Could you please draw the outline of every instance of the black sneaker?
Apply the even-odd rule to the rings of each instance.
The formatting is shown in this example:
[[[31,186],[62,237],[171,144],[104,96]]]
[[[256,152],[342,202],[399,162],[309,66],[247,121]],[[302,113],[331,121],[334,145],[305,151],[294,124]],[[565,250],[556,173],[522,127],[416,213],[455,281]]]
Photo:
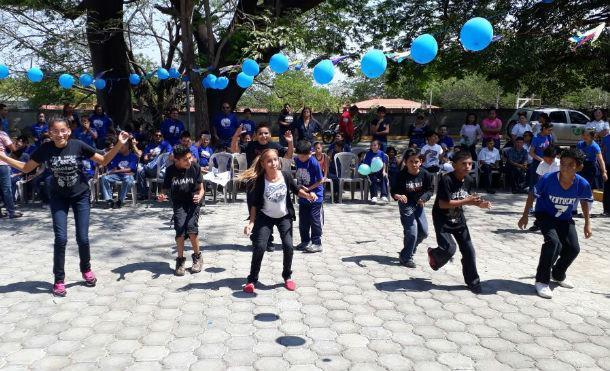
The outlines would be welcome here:
[[[114,200],[110,199],[112,200],[107,200],[105,201],[107,205],[107,207],[113,209],[115,208],[115,204]]]
[[[115,206],[117,209],[122,208],[123,204],[123,202],[119,200],[119,201],[116,202]]]
[[[22,217],[23,215],[22,213],[18,211],[15,211],[11,214],[9,214],[9,219],[13,219]]]
[[[267,252],[274,252],[275,250],[274,244],[270,242],[267,246],[266,249]]]
[[[467,285],[471,292],[475,293],[476,294],[480,294],[482,291],[482,289],[480,281],[477,279],[475,282]]]
[[[191,273],[197,273],[201,272],[202,268],[202,263],[203,265],[202,259],[202,255],[200,251],[197,255],[193,253],[192,255],[193,265],[192,263]]]
[[[184,276],[185,274],[185,266],[186,258],[184,257],[180,258],[179,256],[177,259],[176,257],[176,262],[175,275],[178,276]]]
[[[406,267],[411,268],[415,268],[416,266],[416,265],[412,259],[406,259],[408,260],[403,259],[403,257],[399,255],[399,260],[400,264]]]

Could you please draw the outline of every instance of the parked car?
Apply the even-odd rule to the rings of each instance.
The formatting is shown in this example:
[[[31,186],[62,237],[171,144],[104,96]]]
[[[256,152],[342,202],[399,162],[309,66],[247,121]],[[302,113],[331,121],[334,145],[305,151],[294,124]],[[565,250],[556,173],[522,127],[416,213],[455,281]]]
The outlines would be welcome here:
[[[555,145],[568,146],[575,145],[580,139],[585,126],[590,120],[588,116],[578,111],[568,109],[552,107],[529,107],[516,110],[509,120],[506,130],[507,135],[510,136],[510,132],[517,121],[519,112],[525,112],[535,135],[539,130],[538,119],[541,113],[547,113],[553,125],[553,135],[555,139]]]

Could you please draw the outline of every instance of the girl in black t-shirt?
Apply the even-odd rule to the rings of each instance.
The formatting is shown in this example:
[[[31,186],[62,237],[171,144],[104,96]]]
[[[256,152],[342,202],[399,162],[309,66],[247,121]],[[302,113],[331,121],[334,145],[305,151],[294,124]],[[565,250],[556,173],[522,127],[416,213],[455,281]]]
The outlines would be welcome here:
[[[283,269],[282,276],[285,282],[285,288],[293,292],[297,286],[291,278],[292,271],[293,243],[292,236],[293,222],[295,218],[295,211],[292,202],[292,194],[296,194],[301,197],[313,202],[318,198],[314,192],[308,192],[303,188],[299,188],[290,173],[281,171],[277,150],[267,148],[254,162],[253,166],[240,175],[239,180],[247,182],[249,197],[251,201],[249,223],[244,229],[244,234],[248,235],[252,232],[253,252],[250,272],[243,290],[248,293],[254,293],[264,253],[274,226],[278,228],[282,242],[283,252]]]
[[[67,220],[69,208],[72,207],[75,219],[76,233],[76,238],[79,250],[80,264],[80,270],[87,286],[95,286],[97,280],[91,269],[90,258],[90,248],[88,235],[90,208],[90,193],[86,175],[83,168],[83,160],[89,159],[103,166],[107,165],[115,156],[119,150],[128,140],[130,136],[125,132],[121,132],[118,138],[121,145],[116,145],[109,152],[104,155],[99,154],[90,146],[79,140],[70,139],[71,131],[66,118],[53,118],[49,124],[49,131],[51,142],[43,143],[31,156],[30,160],[25,163],[7,157],[0,151],[0,160],[25,173],[31,172],[44,163],[52,175],[50,206],[55,237],[54,244],[54,255],[53,272],[55,277],[52,291],[55,296],[66,296],[66,291],[64,282],[65,276],[64,268],[65,260],[65,252],[67,241]]]
[[[394,200],[398,201],[401,223],[403,227],[404,235],[403,248],[399,255],[399,260],[402,265],[411,268],[415,268],[415,264],[412,258],[417,246],[428,236],[428,226],[424,209],[424,205],[432,196],[434,191],[433,180],[433,175],[429,173],[424,169],[420,169],[422,162],[416,149],[411,148],[406,150],[403,156],[402,166],[396,177],[394,182],[391,186],[391,194]]]

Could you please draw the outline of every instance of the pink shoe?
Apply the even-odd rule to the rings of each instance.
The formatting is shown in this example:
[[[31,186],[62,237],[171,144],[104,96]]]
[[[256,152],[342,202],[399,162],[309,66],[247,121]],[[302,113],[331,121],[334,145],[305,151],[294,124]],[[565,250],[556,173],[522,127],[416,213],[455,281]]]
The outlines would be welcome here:
[[[89,287],[93,287],[96,285],[97,279],[91,269],[87,271],[82,273],[82,278],[84,279],[85,283],[85,285]]]
[[[296,284],[293,280],[289,279],[285,281],[285,288],[290,291],[294,291],[296,288]]]
[[[67,293],[65,287],[65,285],[63,281],[58,281],[54,283],[53,287],[52,292],[54,296],[63,297],[65,297]]]
[[[244,286],[243,290],[244,292],[249,293],[253,293],[255,292],[255,288],[253,283],[248,283]]]

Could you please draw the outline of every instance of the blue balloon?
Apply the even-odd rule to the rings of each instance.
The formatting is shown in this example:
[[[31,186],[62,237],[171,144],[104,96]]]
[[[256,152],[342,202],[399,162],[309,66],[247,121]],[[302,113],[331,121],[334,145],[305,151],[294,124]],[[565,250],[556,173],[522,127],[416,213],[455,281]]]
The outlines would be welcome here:
[[[314,67],[313,72],[313,76],[315,81],[319,84],[323,85],[331,82],[334,77],[334,67],[333,62],[327,59],[321,61]]]
[[[131,75],[130,73],[129,80],[130,84],[136,86],[134,85],[139,85],[139,84],[141,81],[140,75],[133,73]]]
[[[471,51],[479,51],[484,49],[492,42],[493,36],[493,27],[489,21],[480,17],[475,17],[466,22],[462,28],[460,34],[460,40],[465,49]]]
[[[27,72],[27,76],[30,81],[36,83],[41,82],[44,76],[43,71],[36,67],[31,67]]]
[[[180,77],[181,75],[179,71],[175,68],[170,68],[168,72],[169,73],[169,77],[172,78],[176,79]]]
[[[84,87],[88,87],[92,84],[94,80],[92,76],[88,74],[82,74],[81,76],[80,74],[79,81],[80,85]]]
[[[377,78],[381,76],[385,71],[387,67],[387,59],[383,51],[376,49],[371,49],[362,57],[361,62],[361,69],[364,75],[369,78]]]
[[[63,89],[71,89],[74,83],[74,77],[69,74],[63,74],[59,77],[58,81],[60,85]]]
[[[237,75],[236,81],[238,85],[240,87],[245,89],[251,86],[253,83],[254,78],[253,77],[248,75],[243,72],[242,72]]]
[[[287,57],[283,54],[281,53],[277,53],[272,56],[269,64],[272,71],[278,74],[281,74],[285,72],[289,69],[289,61]]]
[[[384,165],[383,161],[380,157],[376,157],[372,159],[370,167],[371,173],[375,173],[381,171]]]
[[[225,89],[228,85],[229,84],[229,80],[228,78],[223,76],[216,79],[214,86],[215,89],[221,90]]]
[[[169,72],[164,68],[158,68],[157,71],[157,77],[161,80],[165,80],[169,78]]]
[[[411,56],[415,62],[421,64],[425,64],[431,62],[436,57],[438,50],[438,46],[437,42],[433,36],[429,34],[424,34],[417,37],[413,42],[411,46]]]
[[[10,73],[8,68],[6,65],[2,64],[1,66],[0,64],[0,79],[4,79],[8,77]]]
[[[253,77],[257,75],[260,71],[259,65],[258,64],[255,60],[248,58],[247,60],[246,58],[242,64],[242,71],[246,74]]]
[[[371,174],[371,169],[369,165],[365,164],[361,164],[358,168],[358,173],[364,176]]]
[[[105,80],[100,78],[95,80],[94,85],[98,90],[103,90],[106,86],[106,82]]]
[[[206,89],[214,89],[217,78],[214,74],[208,74],[202,81],[202,83]]]

